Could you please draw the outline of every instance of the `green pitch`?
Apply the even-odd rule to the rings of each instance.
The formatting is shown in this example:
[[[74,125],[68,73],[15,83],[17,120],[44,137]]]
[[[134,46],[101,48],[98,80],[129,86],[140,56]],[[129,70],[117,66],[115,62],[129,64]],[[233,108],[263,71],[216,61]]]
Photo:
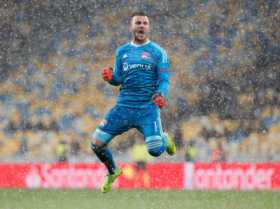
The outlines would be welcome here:
[[[0,209],[280,209],[280,192],[204,192],[182,191],[136,190],[115,190],[106,194],[102,194],[96,190],[12,190],[0,189]]]

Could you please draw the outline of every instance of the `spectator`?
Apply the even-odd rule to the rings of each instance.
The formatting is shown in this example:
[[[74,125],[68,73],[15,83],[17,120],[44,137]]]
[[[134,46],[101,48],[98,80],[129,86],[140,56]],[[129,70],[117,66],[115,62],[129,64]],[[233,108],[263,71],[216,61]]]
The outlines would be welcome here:
[[[56,153],[57,161],[60,162],[66,162],[68,161],[68,157],[67,144],[65,140],[61,140],[60,142],[59,140],[59,143],[56,148]]]
[[[220,140],[215,143],[214,142],[214,146],[212,150],[211,157],[211,162],[225,162],[226,160],[226,154],[222,144],[222,140],[221,142]]]
[[[185,154],[185,161],[188,162],[195,162],[196,157],[198,153],[198,151],[196,147],[195,146],[195,141],[191,140],[192,141],[188,142],[186,147]]]

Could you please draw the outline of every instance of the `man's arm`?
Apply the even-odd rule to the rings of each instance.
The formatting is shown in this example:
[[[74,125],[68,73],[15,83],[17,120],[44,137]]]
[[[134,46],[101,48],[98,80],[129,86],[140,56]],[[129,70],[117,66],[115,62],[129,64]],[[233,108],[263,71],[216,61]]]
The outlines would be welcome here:
[[[161,52],[161,55],[159,59],[158,68],[157,66],[158,74],[158,87],[157,92],[164,96],[166,98],[168,97],[169,83],[169,60],[167,54],[163,49]]]
[[[120,56],[119,50],[116,51],[115,61],[112,77],[113,78],[109,81],[108,82],[112,85],[116,86],[120,85],[122,81],[121,70],[122,66]]]
[[[161,50],[161,52],[158,63],[157,68],[158,77],[157,82],[158,88],[153,96],[153,101],[161,108],[163,107],[168,96],[169,84],[169,60],[167,54],[164,50]]]

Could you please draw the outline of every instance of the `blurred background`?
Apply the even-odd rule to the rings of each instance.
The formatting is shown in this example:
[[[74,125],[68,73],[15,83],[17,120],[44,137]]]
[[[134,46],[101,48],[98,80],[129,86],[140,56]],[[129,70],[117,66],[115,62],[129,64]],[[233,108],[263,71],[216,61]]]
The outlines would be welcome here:
[[[158,159],[146,157],[145,149],[141,149],[141,136],[133,130],[113,140],[110,146],[116,154],[116,159],[123,162],[140,161],[238,162],[271,162],[280,160],[280,26],[280,4],[278,0],[206,0],[142,1],[122,0],[118,1],[70,0],[0,0],[0,162],[51,162],[60,161],[79,162],[83,161],[92,162],[97,161],[89,147],[92,132],[102,119],[105,114],[114,104],[119,89],[106,84],[100,77],[101,68],[114,64],[114,51],[120,45],[131,39],[128,30],[129,19],[132,12],[141,10],[150,15],[152,30],[151,38],[167,50],[171,61],[171,76],[170,95],[167,106],[162,112],[163,127],[174,139],[178,147],[178,155],[170,158],[163,157]]]

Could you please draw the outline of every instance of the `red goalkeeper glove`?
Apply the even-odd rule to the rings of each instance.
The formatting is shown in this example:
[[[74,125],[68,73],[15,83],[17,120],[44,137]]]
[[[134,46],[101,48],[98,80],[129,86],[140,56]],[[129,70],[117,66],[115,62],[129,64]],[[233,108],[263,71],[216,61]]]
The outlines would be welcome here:
[[[152,98],[154,103],[155,103],[160,109],[164,107],[165,103],[165,100],[163,96],[159,94],[154,94]]]
[[[102,72],[102,76],[105,81],[111,81],[113,77],[113,69],[111,67],[107,67],[103,69]]]

